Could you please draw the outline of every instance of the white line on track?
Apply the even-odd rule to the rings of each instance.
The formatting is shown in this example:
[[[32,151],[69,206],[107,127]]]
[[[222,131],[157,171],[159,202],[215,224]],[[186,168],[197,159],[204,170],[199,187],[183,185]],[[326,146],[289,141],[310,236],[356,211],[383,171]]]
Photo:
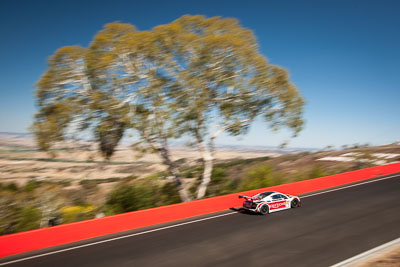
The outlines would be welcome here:
[[[87,244],[77,246],[58,250],[27,257],[6,262],[0,264],[2,266],[19,262],[50,255],[64,252],[77,249],[95,245],[109,242],[117,240],[131,237],[145,234],[159,231],[176,227],[208,220],[226,216],[234,214],[237,214],[237,212],[229,212],[226,213],[209,217],[195,220],[158,228],[137,233],[130,234],[123,236],[108,239]],[[331,192],[345,189],[361,185],[376,182],[396,177],[399,175],[395,175],[382,178],[355,184],[325,191],[303,196],[300,198],[305,198],[327,193]]]
[[[58,250],[46,253],[36,255],[28,257],[10,261],[8,262],[0,263],[0,267],[1,266],[14,263],[23,261],[40,257],[46,256],[63,252],[81,248],[95,245],[108,242],[131,237],[159,231],[167,229],[181,226],[198,222],[217,218],[233,214],[235,214],[238,212],[228,212],[230,213],[226,213],[209,217],[195,220],[187,222],[177,224],[163,227],[155,229],[145,231],[137,233],[130,234],[123,236],[108,239],[91,243],[63,249]]]

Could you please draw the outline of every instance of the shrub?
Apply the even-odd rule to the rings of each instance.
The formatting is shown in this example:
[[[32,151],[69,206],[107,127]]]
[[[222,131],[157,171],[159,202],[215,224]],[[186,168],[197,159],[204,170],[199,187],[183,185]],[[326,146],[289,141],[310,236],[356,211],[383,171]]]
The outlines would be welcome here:
[[[127,183],[119,183],[110,193],[107,198],[106,207],[106,214],[114,214],[161,206],[180,202],[180,199],[176,185],[172,182],[168,182],[162,185],[158,184],[153,178],[147,178],[130,185]]]
[[[238,180],[229,178],[227,175],[227,172],[226,167],[221,167],[221,165],[218,166],[220,167],[215,167],[212,172],[211,179],[211,181],[207,189],[207,195],[208,197],[215,196],[232,193],[237,191],[238,185]]]
[[[79,183],[84,189],[91,190],[96,189],[97,185],[97,181],[95,180],[83,179],[85,180],[81,180]]]
[[[222,167],[215,167],[214,169],[213,167],[211,178],[211,184],[217,184],[223,181],[226,176],[226,169]]]
[[[133,196],[132,196],[135,202],[135,210],[145,209],[150,208],[157,206],[158,206],[160,195],[158,192],[158,186],[153,184],[152,182],[146,181],[142,181],[144,182],[134,184],[132,187],[133,189]]]
[[[89,206],[69,206],[61,208],[62,218],[63,223],[67,223],[79,221],[94,218],[95,214],[95,207],[91,205],[87,205]]]
[[[109,194],[106,202],[108,213],[114,214],[132,211],[137,210],[137,205],[136,200],[134,197],[135,191],[133,187],[125,183],[119,183]]]
[[[41,214],[39,210],[31,206],[27,206],[22,209],[19,218],[18,222],[15,229],[16,232],[25,231],[39,228],[40,224]]]
[[[31,180],[25,185],[25,190],[26,192],[30,192],[39,187],[41,183],[42,182]]]
[[[239,185],[240,191],[244,191],[271,186],[279,184],[283,181],[281,179],[278,174],[274,174],[271,167],[267,165],[261,165],[256,167],[252,170],[248,172],[242,180]]]
[[[159,199],[158,206],[171,204],[180,203],[181,201],[177,187],[174,183],[170,182],[166,183],[160,188],[160,194]]]
[[[322,168],[324,167],[320,164],[315,164],[312,168],[308,176],[308,179],[311,179],[325,176],[330,175]]]
[[[8,184],[3,188],[6,190],[16,192],[19,190],[18,186],[14,183],[10,183]]]

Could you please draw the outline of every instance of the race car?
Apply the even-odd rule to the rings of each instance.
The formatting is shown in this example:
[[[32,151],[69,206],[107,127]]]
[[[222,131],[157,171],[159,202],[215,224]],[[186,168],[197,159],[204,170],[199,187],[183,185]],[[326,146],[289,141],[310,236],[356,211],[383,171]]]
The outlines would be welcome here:
[[[287,209],[292,208],[301,207],[301,202],[299,197],[281,193],[279,192],[263,192],[251,197],[240,195],[239,194],[239,198],[244,198],[245,200],[242,207],[246,210],[262,214],[263,215],[270,213]]]

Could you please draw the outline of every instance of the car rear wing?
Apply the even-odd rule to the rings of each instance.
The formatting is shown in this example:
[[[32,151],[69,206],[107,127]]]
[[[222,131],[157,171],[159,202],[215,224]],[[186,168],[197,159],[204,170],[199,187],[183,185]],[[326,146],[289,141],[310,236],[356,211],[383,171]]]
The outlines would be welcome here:
[[[252,201],[253,200],[252,197],[245,196],[243,195],[239,195],[238,198],[244,198],[244,199]]]

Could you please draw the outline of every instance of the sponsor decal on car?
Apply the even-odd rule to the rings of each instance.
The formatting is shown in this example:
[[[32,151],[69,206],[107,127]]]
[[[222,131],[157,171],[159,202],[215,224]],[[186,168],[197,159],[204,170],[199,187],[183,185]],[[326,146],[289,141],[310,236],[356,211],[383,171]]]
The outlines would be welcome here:
[[[279,201],[281,202],[277,202],[269,204],[268,204],[271,210],[276,209],[282,208],[286,206],[286,201]]]

